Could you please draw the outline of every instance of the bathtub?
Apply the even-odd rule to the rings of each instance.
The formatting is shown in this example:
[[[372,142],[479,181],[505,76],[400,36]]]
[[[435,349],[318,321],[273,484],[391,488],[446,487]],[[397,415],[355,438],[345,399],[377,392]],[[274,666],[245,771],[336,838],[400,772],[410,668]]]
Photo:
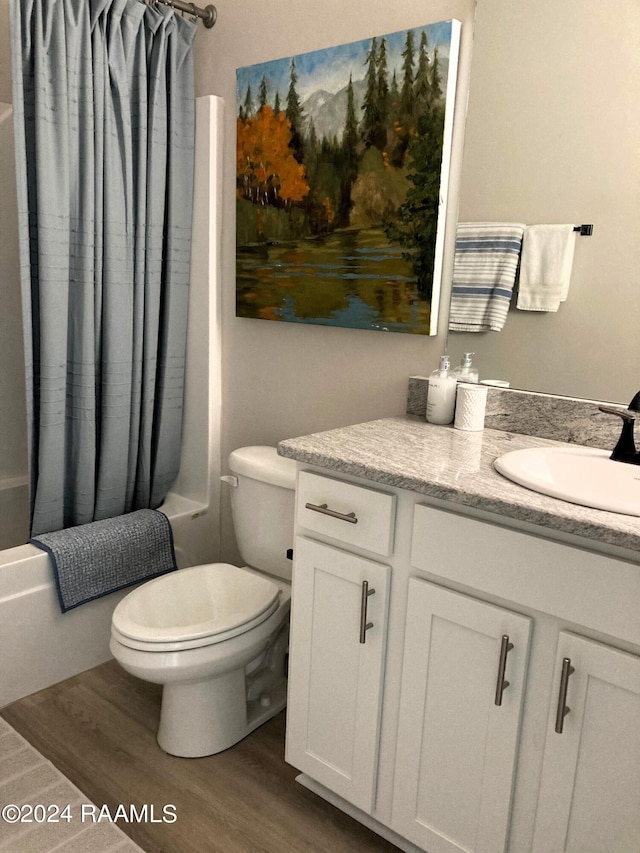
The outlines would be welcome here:
[[[180,473],[161,510],[167,514],[172,526],[179,568],[219,559],[220,391],[220,312],[218,247],[220,242],[222,99],[209,96],[196,99],[196,168],[191,288],[186,367],[183,445]],[[129,590],[113,593],[62,614],[58,603],[52,567],[46,553],[29,544],[10,548],[0,542],[0,547],[0,598],[0,707],[108,660],[111,616],[115,605]],[[1,530],[25,529],[21,541],[26,542],[26,478],[0,491]],[[23,491],[23,500],[17,501],[18,490]]]
[[[108,660],[111,656],[108,647],[112,611],[116,604],[131,589],[126,589],[85,604],[62,615],[60,609],[48,554],[29,544],[0,552],[0,704],[0,708],[9,703]],[[210,507],[176,495],[169,495],[162,509],[169,516],[173,531],[179,568],[216,559],[212,534],[215,530],[216,519],[211,516]]]

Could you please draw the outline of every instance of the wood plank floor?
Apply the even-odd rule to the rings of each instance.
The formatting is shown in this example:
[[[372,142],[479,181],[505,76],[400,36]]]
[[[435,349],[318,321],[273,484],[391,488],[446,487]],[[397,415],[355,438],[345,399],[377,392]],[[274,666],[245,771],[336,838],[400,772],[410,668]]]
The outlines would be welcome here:
[[[156,743],[155,736],[159,715],[160,687],[132,678],[114,660],[4,707],[0,714],[95,803],[113,810],[120,804],[153,804],[156,817],[166,803],[176,805],[176,823],[117,823],[146,853],[363,853],[398,853],[398,849],[293,781],[298,772],[284,762],[284,712],[231,749],[214,756],[198,759],[182,759],[165,754]]]

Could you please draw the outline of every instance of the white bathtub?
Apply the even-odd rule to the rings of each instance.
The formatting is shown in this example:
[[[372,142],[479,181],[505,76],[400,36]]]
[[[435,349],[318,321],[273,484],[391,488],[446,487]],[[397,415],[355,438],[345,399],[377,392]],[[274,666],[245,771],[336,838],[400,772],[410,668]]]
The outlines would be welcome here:
[[[220,242],[222,99],[209,96],[196,99],[196,181],[195,182],[195,208],[185,390],[185,420],[180,474],[162,509],[171,519],[179,567],[217,560],[219,551],[220,385],[219,248]],[[112,611],[127,589],[90,602],[61,615],[49,556],[31,544],[0,550],[0,707],[110,659],[108,646]],[[0,528],[9,530],[25,523],[24,541],[27,541],[26,524],[20,513],[26,513],[26,493],[20,502],[7,494],[9,514],[6,514],[0,485]],[[12,483],[26,492],[26,482]],[[9,520],[13,511],[16,520]]]
[[[60,611],[51,564],[46,553],[31,544],[0,552],[0,704],[0,708],[13,701],[108,660],[111,656],[108,647],[111,618],[114,607],[129,589],[114,593],[83,605],[64,614]],[[170,495],[162,508],[171,519],[179,567],[183,567],[216,559],[214,537],[217,520],[206,507],[179,496]]]

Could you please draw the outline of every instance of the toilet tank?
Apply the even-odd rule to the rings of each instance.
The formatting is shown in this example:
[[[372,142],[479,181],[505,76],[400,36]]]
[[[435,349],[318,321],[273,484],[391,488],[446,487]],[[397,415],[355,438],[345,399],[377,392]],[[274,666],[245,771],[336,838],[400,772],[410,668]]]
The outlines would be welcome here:
[[[292,460],[278,456],[276,448],[269,446],[251,446],[234,450],[229,456],[229,468],[238,481],[237,486],[231,489],[231,502],[234,527],[237,542],[242,558],[248,566],[279,578],[290,580],[292,572],[292,561],[286,557],[287,550],[293,548],[296,468],[296,463]]]

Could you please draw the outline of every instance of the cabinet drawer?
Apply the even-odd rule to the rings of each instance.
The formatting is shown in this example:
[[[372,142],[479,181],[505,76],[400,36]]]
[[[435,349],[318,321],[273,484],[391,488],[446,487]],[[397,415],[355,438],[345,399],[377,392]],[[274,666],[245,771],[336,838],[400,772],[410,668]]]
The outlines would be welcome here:
[[[392,553],[396,499],[395,495],[303,470],[299,475],[297,491],[297,524],[307,529],[383,556],[388,556]]]

